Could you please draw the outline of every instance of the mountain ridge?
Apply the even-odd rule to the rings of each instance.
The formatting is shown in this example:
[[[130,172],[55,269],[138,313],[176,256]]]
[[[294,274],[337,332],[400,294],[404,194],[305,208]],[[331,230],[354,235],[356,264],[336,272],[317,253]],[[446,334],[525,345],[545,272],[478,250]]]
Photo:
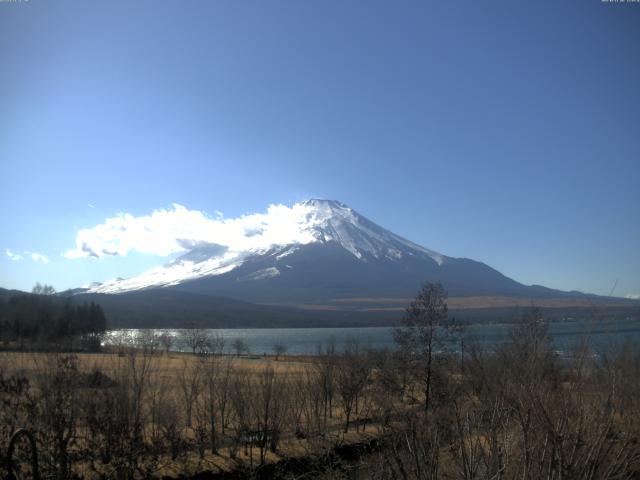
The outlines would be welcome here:
[[[296,231],[292,236],[297,239],[251,250],[237,251],[213,243],[197,242],[184,254],[165,265],[149,270],[129,279],[115,279],[87,289],[90,293],[120,293],[148,288],[171,286],[203,277],[223,275],[239,267],[252,257],[269,254],[274,252],[282,258],[294,252],[301,247],[316,243],[326,244],[333,241],[359,260],[366,261],[371,258],[378,259],[382,257],[399,259],[403,253],[410,255],[427,256],[439,265],[443,264],[449,257],[425,248],[384,229],[344,204],[335,200],[311,199],[294,205],[301,210],[298,223],[293,225]],[[273,275],[279,274],[281,270],[272,270]]]
[[[183,254],[165,265],[155,268],[129,279],[118,279],[84,289],[78,289],[75,293],[104,294],[117,294],[161,288],[184,292],[225,297],[250,303],[291,305],[315,303],[325,305],[344,298],[411,297],[424,281],[441,282],[452,297],[493,296],[536,299],[582,297],[582,293],[561,291],[537,285],[523,285],[486,264],[471,259],[450,257],[412,242],[378,225],[343,203],[335,200],[311,199],[295,204],[291,209],[292,217],[286,219],[289,223],[274,225],[287,235],[277,237],[279,241],[242,250],[213,243],[184,241],[190,248]],[[273,225],[262,223],[246,234],[258,236]]]

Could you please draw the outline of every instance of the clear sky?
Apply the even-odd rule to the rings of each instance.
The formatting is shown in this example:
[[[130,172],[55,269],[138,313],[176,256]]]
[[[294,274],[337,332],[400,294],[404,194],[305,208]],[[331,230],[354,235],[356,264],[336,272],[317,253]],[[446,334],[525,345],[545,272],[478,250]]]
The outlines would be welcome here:
[[[591,0],[377,2],[373,1],[61,0],[0,1],[0,287],[28,289],[38,280],[62,289],[118,276],[128,277],[168,260],[159,254],[137,251],[100,258],[67,258],[62,255],[76,246],[76,234],[120,213],[143,216],[178,203],[188,209],[231,218],[312,197],[338,199],[393,232],[445,254],[483,261],[522,283],[608,294],[617,278],[616,295],[640,294],[640,3],[613,3]]]

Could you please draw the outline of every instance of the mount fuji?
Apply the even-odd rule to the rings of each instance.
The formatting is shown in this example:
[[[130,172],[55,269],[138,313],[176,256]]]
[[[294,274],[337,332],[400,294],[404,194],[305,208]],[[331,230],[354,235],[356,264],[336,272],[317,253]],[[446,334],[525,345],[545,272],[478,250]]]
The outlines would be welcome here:
[[[202,295],[210,295],[252,303],[322,309],[377,309],[404,305],[425,281],[440,281],[451,297],[561,298],[582,295],[576,292],[563,292],[539,286],[526,286],[511,279],[485,264],[470,259],[449,257],[416,244],[385,229],[338,201],[313,199],[295,205],[296,216],[286,226],[276,242],[237,249],[211,243],[193,242],[188,251],[169,263],[129,279],[117,279],[80,290],[86,294],[120,294],[158,289]],[[260,235],[263,227],[259,226],[253,234]]]

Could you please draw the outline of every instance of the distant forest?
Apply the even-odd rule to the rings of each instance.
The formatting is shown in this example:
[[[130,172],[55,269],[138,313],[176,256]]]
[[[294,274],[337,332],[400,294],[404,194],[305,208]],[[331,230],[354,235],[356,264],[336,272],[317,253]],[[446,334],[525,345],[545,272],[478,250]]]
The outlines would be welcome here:
[[[94,302],[79,304],[72,304],[70,299],[56,296],[53,287],[37,284],[31,293],[22,293],[4,299],[0,297],[0,338],[5,346],[11,348],[39,347],[46,348],[54,344],[86,350],[95,351],[99,349],[101,337],[107,328],[107,320],[102,308]]]

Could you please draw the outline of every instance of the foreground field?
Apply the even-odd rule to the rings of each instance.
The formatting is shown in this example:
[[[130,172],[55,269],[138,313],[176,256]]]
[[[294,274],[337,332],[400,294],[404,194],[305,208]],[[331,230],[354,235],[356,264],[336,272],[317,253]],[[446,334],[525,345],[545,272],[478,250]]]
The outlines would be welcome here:
[[[71,476],[120,478],[189,475],[204,471],[219,472],[249,469],[286,458],[321,455],[340,445],[364,442],[377,436],[379,431],[368,416],[372,413],[370,402],[354,396],[348,399],[348,421],[336,390],[333,357],[329,365],[327,357],[256,357],[206,354],[164,353],[155,346],[136,345],[105,353],[76,353],[0,352],[3,403],[1,433],[4,446],[13,430],[23,426],[41,435],[43,427],[52,430],[40,439],[39,447],[50,455],[40,455],[40,467],[63,479]],[[27,456],[23,455],[24,468],[28,467]]]
[[[137,344],[112,345],[109,351],[95,354],[0,352],[0,446],[5,452],[10,434],[21,426],[34,434],[39,454],[39,471],[49,478],[152,478],[203,475],[209,479],[228,471],[241,478],[353,478],[354,472],[361,478],[567,479],[636,478],[640,473],[640,352],[633,344],[603,353],[579,349],[569,361],[556,357],[543,325],[533,320],[512,333],[511,341],[490,353],[470,347],[465,356],[434,353],[433,344],[424,343],[390,352],[365,349],[354,340],[338,353],[329,344],[315,357],[231,356],[203,350],[198,354],[166,354],[155,337],[139,339]],[[16,451],[19,477],[30,478],[29,446],[21,441]]]

